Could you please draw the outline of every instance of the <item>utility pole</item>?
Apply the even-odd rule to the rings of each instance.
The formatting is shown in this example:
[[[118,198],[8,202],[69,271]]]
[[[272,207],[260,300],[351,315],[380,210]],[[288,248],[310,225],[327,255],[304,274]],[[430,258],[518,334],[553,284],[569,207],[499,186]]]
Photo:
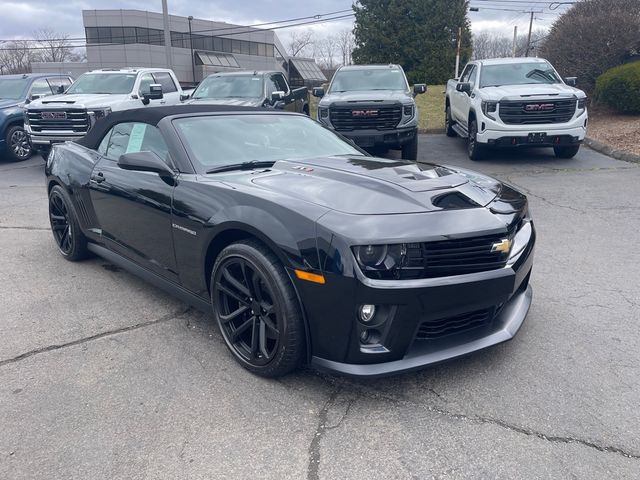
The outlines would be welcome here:
[[[516,24],[514,27],[513,46],[513,52],[512,56],[515,57],[516,57],[517,39],[517,32],[518,28]]]
[[[192,39],[192,21],[194,17],[189,15],[188,19],[189,29],[189,39],[190,51],[191,59],[192,73],[193,79],[192,79],[194,86],[196,83],[195,60],[194,55]]]
[[[163,17],[164,31],[164,35],[165,51],[167,68],[171,69],[172,67],[171,45],[171,41],[169,21],[167,0],[162,0]]]
[[[455,74],[455,79],[459,78],[459,69],[460,59],[461,41],[462,29],[460,26],[458,30],[457,49],[456,57]]]
[[[528,58],[529,54],[531,42],[532,28],[534,16],[534,11],[530,11],[530,22],[528,36],[527,45],[527,49],[525,55]]]

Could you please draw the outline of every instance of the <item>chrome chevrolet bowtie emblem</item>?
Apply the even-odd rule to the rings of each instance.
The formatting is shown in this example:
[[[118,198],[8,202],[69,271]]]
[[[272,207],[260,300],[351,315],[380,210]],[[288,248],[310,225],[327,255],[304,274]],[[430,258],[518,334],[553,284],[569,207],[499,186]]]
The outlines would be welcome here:
[[[512,240],[508,239],[504,239],[499,242],[493,244],[490,252],[494,252],[507,253],[510,251],[512,244]]]

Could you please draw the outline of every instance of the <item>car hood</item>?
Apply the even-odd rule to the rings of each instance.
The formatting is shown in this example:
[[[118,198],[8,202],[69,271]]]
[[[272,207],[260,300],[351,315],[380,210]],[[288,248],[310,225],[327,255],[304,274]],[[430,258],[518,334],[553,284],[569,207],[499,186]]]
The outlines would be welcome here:
[[[320,102],[321,105],[329,104],[335,102],[363,102],[388,101],[411,102],[414,100],[410,93],[402,91],[371,90],[369,91],[356,91],[333,93],[328,94],[323,97]]]
[[[19,106],[21,102],[17,100],[13,99],[0,99],[0,109],[4,109]]]
[[[572,96],[579,97],[584,97],[585,93],[576,88],[568,86],[564,84],[529,84],[525,85],[506,85],[498,87],[485,87],[480,90],[481,98],[488,100],[498,100],[510,98],[515,99],[534,99],[537,97],[556,97],[554,96],[568,97]]]
[[[278,161],[272,167],[263,171],[245,172],[234,172],[219,179],[220,174],[215,174],[216,178],[228,184],[241,183],[254,188],[264,189],[340,212],[357,215],[404,214],[457,209],[478,208],[493,204],[498,205],[505,212],[520,209],[522,205],[514,206],[509,203],[502,205],[496,200],[505,187],[498,181],[486,176],[458,168],[358,156],[348,157],[331,157],[293,161]],[[525,196],[520,196],[520,203],[526,202]]]
[[[195,105],[225,105],[236,106],[257,107],[261,106],[261,98],[202,98],[200,99],[192,99],[184,103]]]
[[[67,107],[71,106],[82,107],[103,107],[112,105],[119,102],[124,101],[130,98],[130,94],[63,94],[49,96],[36,100],[29,104],[29,108]]]

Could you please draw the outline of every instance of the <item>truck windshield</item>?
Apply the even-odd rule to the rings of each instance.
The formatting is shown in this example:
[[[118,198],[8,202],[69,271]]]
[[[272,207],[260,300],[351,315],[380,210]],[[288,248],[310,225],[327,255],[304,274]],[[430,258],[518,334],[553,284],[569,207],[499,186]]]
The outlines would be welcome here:
[[[92,73],[81,75],[71,86],[66,93],[69,94],[127,94],[132,92],[136,78],[136,74],[110,73],[102,73],[98,74]]]
[[[397,68],[375,68],[371,69],[357,69],[341,70],[336,73],[330,88],[329,93],[333,93],[353,91],[387,90],[404,91],[408,90],[408,85],[402,71]]]
[[[221,75],[206,77],[197,88],[192,96],[193,99],[204,98],[210,98],[214,99],[225,98],[255,98],[262,97],[263,93],[263,82],[261,76],[247,75]]]
[[[482,67],[480,79],[480,88],[493,86],[510,85],[539,84],[555,84],[563,82],[548,62],[533,62],[531,63],[520,63],[496,65],[486,65]]]
[[[23,99],[26,93],[25,91],[28,85],[28,79],[17,78],[8,78],[4,79],[0,77],[0,99],[9,99],[14,100]]]

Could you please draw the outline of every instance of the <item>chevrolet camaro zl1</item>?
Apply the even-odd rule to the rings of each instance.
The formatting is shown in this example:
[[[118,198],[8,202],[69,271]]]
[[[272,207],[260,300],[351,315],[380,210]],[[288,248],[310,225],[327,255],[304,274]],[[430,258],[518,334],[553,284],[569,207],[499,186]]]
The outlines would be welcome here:
[[[357,376],[377,376],[414,369],[464,355],[511,339],[519,329],[531,305],[532,291],[529,282],[536,236],[526,197],[510,186],[489,177],[459,168],[371,157],[346,140],[302,114],[213,106],[178,106],[116,112],[99,121],[83,140],[55,145],[46,166],[50,224],[61,255],[74,262],[94,253],[140,276],[189,303],[213,313],[227,346],[237,361],[252,372],[265,376],[283,375],[304,364]]]

